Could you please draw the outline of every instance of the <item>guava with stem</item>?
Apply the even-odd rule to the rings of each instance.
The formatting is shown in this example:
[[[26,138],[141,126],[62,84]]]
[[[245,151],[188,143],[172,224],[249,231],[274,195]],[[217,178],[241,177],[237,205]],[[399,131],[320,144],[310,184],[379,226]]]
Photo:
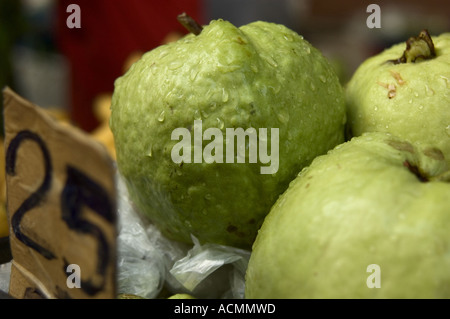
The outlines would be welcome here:
[[[317,157],[290,185],[287,191],[279,198],[266,218],[255,241],[246,274],[246,298],[316,298],[320,299],[393,298],[450,298],[450,172],[448,164],[440,150],[432,147],[423,148],[384,132],[368,132],[336,147],[326,155]],[[377,274],[371,271],[377,267]]]
[[[358,136],[365,132],[377,131],[388,132],[412,142],[425,146],[434,146],[440,149],[450,162],[450,33],[433,36],[425,29],[416,37],[411,37],[404,43],[399,43],[364,61],[358,68],[346,86],[346,100],[348,111],[348,125],[349,137]]]
[[[193,32],[175,42],[160,46],[146,53],[123,76],[116,80],[112,101],[110,126],[114,136],[118,167],[127,184],[130,195],[137,208],[169,238],[192,244],[192,235],[202,243],[215,243],[249,249],[263,220],[277,198],[287,187],[291,179],[314,158],[344,141],[346,115],[343,89],[331,65],[323,55],[300,35],[282,25],[259,21],[238,27],[222,19],[214,20],[202,27],[185,16],[182,20]],[[267,128],[267,146],[268,154],[278,148],[278,167],[269,174],[261,174],[261,166],[268,166],[261,159],[261,147],[256,161],[250,160],[248,138],[245,147],[246,155],[240,158],[235,156],[229,161],[208,161],[191,157],[179,162],[173,160],[173,150],[181,141],[172,135],[178,128],[190,135],[189,148],[183,148],[180,154],[191,150],[196,153],[195,136],[199,137],[201,145],[199,154],[214,143],[214,156],[221,155],[229,143],[228,129],[241,129],[246,131],[252,128],[258,132]],[[205,136],[210,128],[223,135],[223,143],[215,136]],[[272,144],[272,129],[278,129],[278,139]],[[258,134],[258,143],[263,142],[263,136]],[[198,135],[199,122],[202,129]]]

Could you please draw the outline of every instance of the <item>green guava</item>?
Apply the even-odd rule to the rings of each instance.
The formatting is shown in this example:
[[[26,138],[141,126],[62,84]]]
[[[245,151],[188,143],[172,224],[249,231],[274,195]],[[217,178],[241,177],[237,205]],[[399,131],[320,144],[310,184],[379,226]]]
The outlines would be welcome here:
[[[287,187],[291,179],[316,156],[324,153],[344,140],[346,115],[343,89],[328,60],[300,35],[282,25],[259,21],[237,28],[226,20],[213,20],[196,34],[189,34],[175,42],[160,46],[146,53],[121,77],[116,80],[112,100],[110,126],[114,136],[118,167],[127,184],[131,198],[137,208],[169,238],[191,244],[193,235],[202,243],[215,243],[244,248],[250,247],[264,218],[277,198]],[[241,129],[246,131],[255,128],[258,145],[257,160],[250,156],[250,134],[245,137],[245,156],[237,156],[238,152],[226,160],[224,153],[233,137],[227,136],[227,129]],[[264,144],[268,151],[266,155],[275,155],[269,164],[264,156]],[[222,135],[205,136],[212,127]],[[201,157],[208,150],[215,161],[206,161],[207,156]],[[183,156],[183,161],[174,160],[174,149],[177,156]],[[261,171],[275,163],[268,174]],[[173,134],[180,130],[188,136]],[[271,139],[276,136],[274,129],[278,129],[278,139]],[[267,136],[262,135],[261,129],[266,129]]]
[[[418,143],[422,145],[433,145],[440,149],[450,162],[450,33],[444,33],[438,36],[431,37],[425,29],[419,36],[410,38],[406,43],[399,43],[368,59],[361,64],[348,83],[346,89],[346,99],[348,110],[348,126],[351,136],[358,136],[364,132],[377,131],[388,132],[414,143]]]
[[[278,200],[266,218],[255,240],[246,275],[246,298],[365,298],[450,298],[450,172],[449,167],[441,151],[435,148],[422,148],[383,132],[369,132],[340,145],[325,155],[318,157],[293,180],[288,189]]]

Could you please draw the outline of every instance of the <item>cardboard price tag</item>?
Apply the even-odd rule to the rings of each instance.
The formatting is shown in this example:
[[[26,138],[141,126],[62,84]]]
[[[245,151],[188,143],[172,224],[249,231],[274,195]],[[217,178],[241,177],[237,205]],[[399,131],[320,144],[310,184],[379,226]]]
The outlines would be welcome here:
[[[7,208],[10,231],[11,252],[13,256],[9,294],[16,298],[116,298],[116,213],[115,170],[113,161],[103,147],[83,132],[71,126],[61,124],[52,118],[42,109],[19,96],[7,87],[3,92],[4,96]]]

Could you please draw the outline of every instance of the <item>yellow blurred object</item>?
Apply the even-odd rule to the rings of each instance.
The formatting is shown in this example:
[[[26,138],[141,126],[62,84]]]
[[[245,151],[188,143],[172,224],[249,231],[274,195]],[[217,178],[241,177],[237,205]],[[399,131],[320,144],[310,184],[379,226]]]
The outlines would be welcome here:
[[[66,123],[70,123],[70,117],[69,113],[65,110],[57,108],[44,108],[46,109],[42,109],[48,113],[48,114],[59,122]]]
[[[124,64],[122,70],[123,73],[126,73],[132,65],[136,62],[142,57],[143,53],[144,52],[138,51],[134,51],[136,52],[133,52],[129,55]]]
[[[101,124],[93,131],[91,132],[91,136],[96,140],[103,144],[113,159],[117,158],[116,157],[113,134],[112,133],[109,126],[110,109],[112,94],[100,94],[94,102],[94,113]]]
[[[133,51],[127,58],[123,66],[122,71],[124,73],[126,73],[132,65],[140,59],[145,52],[139,51]],[[183,34],[175,31],[167,34],[164,38],[161,43],[161,45],[167,44],[172,42],[176,42],[178,40],[183,37]]]
[[[175,32],[171,32],[166,35],[162,42],[162,44],[165,44],[178,41],[179,39],[183,37],[183,34],[182,34],[178,32],[174,31]]]
[[[103,144],[107,149],[109,153],[114,160],[116,159],[116,152],[114,142],[114,138],[109,126],[110,110],[111,103],[112,97],[112,93],[104,93],[97,96],[93,103],[93,110],[96,117],[100,124],[96,129],[91,132],[91,136],[96,140]],[[124,63],[122,71],[123,71],[123,74],[127,72],[132,65],[142,57],[143,52],[139,51],[134,51],[129,55]],[[173,41],[179,37],[175,34],[169,34],[167,40],[168,42]]]
[[[5,237],[7,237],[9,234],[9,226],[7,218],[5,203],[1,203],[0,212],[0,238]]]

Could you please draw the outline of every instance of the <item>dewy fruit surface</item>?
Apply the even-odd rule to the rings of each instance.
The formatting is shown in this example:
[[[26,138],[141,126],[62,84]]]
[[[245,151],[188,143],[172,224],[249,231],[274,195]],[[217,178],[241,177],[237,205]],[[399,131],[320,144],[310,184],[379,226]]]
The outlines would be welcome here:
[[[404,54],[406,43],[400,43],[363,62],[350,80],[346,88],[346,97],[348,108],[348,125],[353,136],[357,136],[365,132],[376,131],[389,132],[397,136],[422,145],[434,145],[442,151],[450,162],[450,33],[445,33],[438,36],[431,37],[434,45],[435,55],[431,54],[426,41],[416,39],[411,42],[411,48]],[[403,61],[397,61],[403,57]]]
[[[191,243],[191,233],[201,241],[249,248],[265,216],[276,199],[287,187],[290,180],[317,155],[322,154],[344,140],[344,125],[346,119],[343,90],[331,66],[322,54],[296,33],[281,25],[263,22],[256,22],[237,28],[227,21],[214,20],[197,35],[190,34],[176,42],[159,47],[147,53],[122,77],[116,80],[112,103],[111,125],[116,145],[118,167],[125,178],[132,198],[138,208],[170,238]],[[261,163],[250,163],[247,156],[245,163],[193,163],[174,163],[170,154],[177,140],[170,140],[173,129],[186,128],[193,134],[195,120],[202,121],[203,132],[209,128],[220,128],[226,141],[226,128],[267,128],[269,135],[271,128],[279,128],[279,168],[272,174],[260,174]],[[203,140],[203,148],[210,142]]]
[[[338,146],[327,155],[317,157],[309,167],[303,170],[277,202],[265,220],[254,244],[246,275],[246,298],[450,298],[450,201],[450,172],[446,161],[437,149],[421,150],[411,144],[384,133],[374,132],[365,134]],[[371,272],[366,271],[370,265],[379,265],[379,288],[371,288]]]

